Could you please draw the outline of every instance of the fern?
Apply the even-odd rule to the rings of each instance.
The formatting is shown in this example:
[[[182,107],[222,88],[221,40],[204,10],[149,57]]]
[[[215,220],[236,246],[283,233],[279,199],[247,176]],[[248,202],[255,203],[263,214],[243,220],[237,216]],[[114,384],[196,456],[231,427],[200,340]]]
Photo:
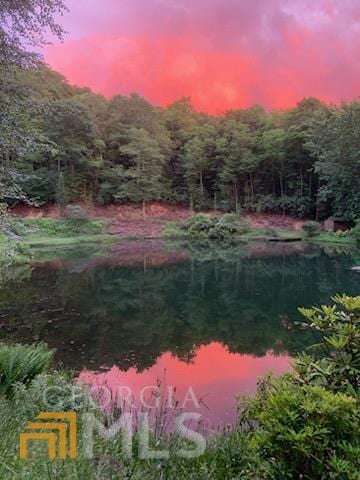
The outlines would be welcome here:
[[[48,348],[45,344],[32,345],[10,345],[0,344],[0,394],[8,396],[12,393],[15,384],[19,382],[25,384],[27,384],[38,375],[47,371],[53,358],[54,352]]]

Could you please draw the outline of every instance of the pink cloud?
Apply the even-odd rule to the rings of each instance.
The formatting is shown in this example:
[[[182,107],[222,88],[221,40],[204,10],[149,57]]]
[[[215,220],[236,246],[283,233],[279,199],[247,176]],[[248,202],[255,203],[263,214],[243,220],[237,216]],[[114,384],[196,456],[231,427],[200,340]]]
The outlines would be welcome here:
[[[216,114],[226,109],[260,103],[268,107],[284,108],[292,105],[305,96],[317,96],[327,101],[353,98],[359,95],[360,65],[357,61],[360,42],[360,10],[355,0],[322,0],[316,3],[305,0],[226,0],[199,0],[195,2],[188,0],[68,0],[71,13],[64,18],[69,35],[64,44],[55,44],[47,49],[46,58],[49,64],[64,74],[71,83],[89,87],[106,95],[125,94],[136,91],[157,104],[164,105],[182,96],[191,96],[196,107]]]

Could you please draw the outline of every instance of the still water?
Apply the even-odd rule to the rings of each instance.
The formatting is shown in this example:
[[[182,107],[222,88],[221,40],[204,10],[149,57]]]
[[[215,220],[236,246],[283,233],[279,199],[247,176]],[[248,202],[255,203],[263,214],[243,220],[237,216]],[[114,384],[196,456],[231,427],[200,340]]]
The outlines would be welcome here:
[[[359,252],[319,248],[302,244],[266,244],[255,242],[249,245],[170,245],[155,241],[121,243],[104,252],[100,247],[74,248],[56,252],[44,250],[38,252],[39,259],[28,268],[3,272],[0,285],[0,325],[3,339],[18,342],[46,341],[56,352],[56,364],[64,368],[75,370],[83,380],[95,384],[105,384],[114,389],[121,385],[128,385],[136,397],[144,386],[161,384],[176,387],[176,396],[181,402],[190,385],[202,404],[204,419],[213,426],[233,423],[235,416],[235,394],[254,391],[257,379],[270,369],[277,374],[290,368],[289,362],[292,356],[312,343],[314,339],[295,325],[299,318],[297,307],[329,303],[331,295],[338,293],[359,294],[360,274],[351,271],[352,266],[359,263]]]

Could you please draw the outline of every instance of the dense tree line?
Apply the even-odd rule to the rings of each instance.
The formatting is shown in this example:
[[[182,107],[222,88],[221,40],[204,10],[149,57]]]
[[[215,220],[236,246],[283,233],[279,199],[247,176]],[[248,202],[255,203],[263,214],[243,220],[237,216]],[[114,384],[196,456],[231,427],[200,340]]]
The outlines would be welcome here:
[[[8,101],[21,97],[20,110],[15,100],[10,125],[19,124],[19,130],[9,134],[7,127],[0,131],[1,164],[12,174],[7,176],[1,192],[2,199],[10,203],[24,201],[40,205],[56,201],[60,204],[78,200],[90,200],[100,204],[162,200],[187,205],[195,209],[220,208],[231,211],[248,210],[282,212],[304,217],[323,218],[331,214],[353,219],[360,216],[360,102],[344,103],[339,106],[328,106],[316,99],[305,99],[294,108],[284,112],[266,111],[259,106],[229,112],[218,118],[195,112],[189,98],[184,98],[163,109],[153,106],[138,95],[117,96],[109,100],[88,90],[72,87],[58,74],[41,65],[30,69],[18,69],[13,72],[12,87],[16,92],[7,94]],[[0,94],[4,100],[6,93],[2,90]]]
[[[109,100],[88,90],[70,86],[62,76],[48,68],[35,56],[26,52],[24,45],[41,45],[46,27],[59,37],[64,33],[53,17],[65,9],[62,0],[28,0],[0,5],[0,201],[10,203],[27,202],[39,205],[57,201],[63,207],[68,201],[89,200],[101,204],[128,202],[142,202],[162,200],[183,204],[195,209],[220,208],[230,211],[246,210],[279,212],[320,219],[332,214],[352,219],[360,217],[360,101],[329,106],[314,98],[305,99],[288,111],[266,111],[260,106],[226,112],[223,116],[214,117],[194,111],[189,98],[184,98],[163,109],[153,106],[138,95],[116,96]]]

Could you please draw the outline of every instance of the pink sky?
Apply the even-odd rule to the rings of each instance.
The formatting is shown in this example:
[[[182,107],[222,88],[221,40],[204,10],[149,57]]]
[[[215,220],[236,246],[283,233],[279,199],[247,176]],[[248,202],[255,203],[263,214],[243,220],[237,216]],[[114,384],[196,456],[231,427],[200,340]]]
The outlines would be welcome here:
[[[71,83],[88,87],[107,96],[137,92],[156,104],[165,105],[183,96],[191,96],[196,108],[212,113],[220,113],[228,108],[244,107],[257,103],[270,107],[283,108],[294,105],[305,96],[316,96],[328,102],[354,98],[359,95],[360,75],[360,0],[67,0],[70,11],[61,21],[69,32],[63,44],[57,43],[47,48],[45,54],[48,63],[67,77]]]

